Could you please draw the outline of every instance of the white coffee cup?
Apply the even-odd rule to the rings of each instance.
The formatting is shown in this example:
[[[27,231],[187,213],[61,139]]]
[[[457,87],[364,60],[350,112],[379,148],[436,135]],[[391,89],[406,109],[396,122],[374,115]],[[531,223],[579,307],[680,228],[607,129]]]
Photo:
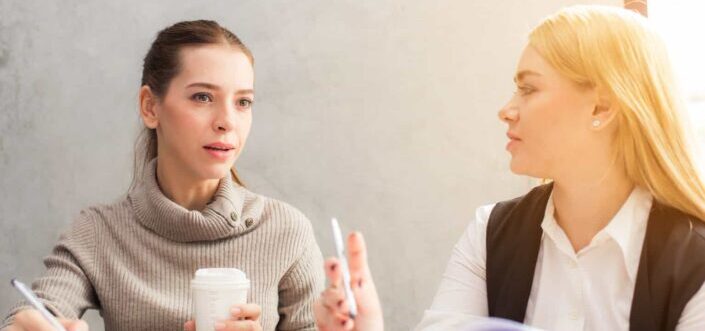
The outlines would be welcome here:
[[[243,271],[235,268],[206,268],[197,270],[194,278],[191,282],[191,289],[193,297],[193,308],[197,331],[212,331],[216,322],[229,319],[231,315],[230,310],[233,305],[246,303],[248,291],[250,287],[250,282]]]

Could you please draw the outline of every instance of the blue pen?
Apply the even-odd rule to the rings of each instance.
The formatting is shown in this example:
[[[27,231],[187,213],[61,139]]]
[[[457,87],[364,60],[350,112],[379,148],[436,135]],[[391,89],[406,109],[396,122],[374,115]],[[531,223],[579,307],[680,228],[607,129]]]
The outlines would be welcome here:
[[[43,317],[51,324],[53,328],[59,331],[67,331],[59,322],[46,308],[33,293],[30,289],[26,287],[23,283],[15,279],[11,279],[11,283],[25,298],[34,308],[38,310]]]

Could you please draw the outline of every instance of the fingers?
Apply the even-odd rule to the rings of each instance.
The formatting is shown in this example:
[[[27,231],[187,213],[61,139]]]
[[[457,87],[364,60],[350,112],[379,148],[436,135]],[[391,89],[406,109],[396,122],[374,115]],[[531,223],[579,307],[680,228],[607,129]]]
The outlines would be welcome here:
[[[185,321],[184,327],[184,331],[196,331],[195,321],[191,320],[190,320],[186,322]]]
[[[216,330],[220,331],[241,330],[261,330],[261,326],[259,322],[259,319],[261,315],[261,307],[256,304],[250,303],[248,304],[241,304],[233,305],[230,310],[231,316],[229,320],[227,320],[216,322],[214,326]],[[196,331],[195,321],[191,320],[184,323],[184,331]]]
[[[23,331],[27,330],[38,331],[52,331],[56,329],[35,309],[27,309],[19,312],[15,315],[13,325],[5,330],[16,331]],[[75,320],[59,319],[60,324],[68,331],[88,331],[89,328],[86,322],[82,320]]]
[[[66,329],[68,331],[88,331],[89,329],[88,325],[85,321],[81,320],[67,320],[63,319],[59,321]]]
[[[234,320],[251,320],[255,321],[259,320],[261,313],[261,309],[259,305],[250,303],[251,304],[242,304],[234,305],[231,309],[231,315]]]
[[[344,291],[340,288],[328,288],[321,293],[321,302],[324,307],[330,310],[335,313],[345,316],[347,315],[349,309],[345,300]]]
[[[328,258],[325,262],[325,266],[324,266],[327,278],[329,282],[329,286],[339,288],[342,286],[342,276],[339,259],[335,258]]]
[[[315,319],[318,327],[320,331],[326,331],[326,327],[330,318],[330,314],[323,304],[322,299],[320,298],[314,302],[313,309]]]
[[[314,304],[314,313],[316,317],[316,322],[320,330],[324,331],[341,330],[351,330],[353,326],[353,323],[349,316],[349,308],[345,299],[344,291],[341,286],[337,287],[329,287],[321,293],[321,294]]]
[[[36,309],[26,309],[17,313],[14,317],[14,326],[19,330],[46,331],[53,331],[53,328]]]
[[[348,235],[348,261],[351,274],[359,276],[368,275],[369,273],[369,269],[367,261],[367,251],[366,246],[363,235],[359,232],[354,232]]]
[[[215,330],[218,331],[262,331],[261,325],[257,321],[249,320],[242,320],[238,321],[230,320],[218,322],[215,323]]]
[[[317,327],[321,331],[353,330],[354,322],[349,318],[347,314],[343,314],[325,306],[323,302],[323,294],[314,304],[313,309]]]
[[[316,301],[313,308],[317,326],[322,331],[332,331],[353,330],[356,322],[349,317],[349,308],[347,303],[342,285],[342,274],[340,262],[337,258],[330,258],[326,260],[324,268],[330,285],[327,289],[322,292],[320,296]],[[358,232],[354,232],[348,236],[347,240],[348,264],[351,276],[351,286],[356,297],[358,296],[355,290],[363,286],[363,283],[371,283],[371,278],[367,262],[367,254],[366,247],[363,236]]]

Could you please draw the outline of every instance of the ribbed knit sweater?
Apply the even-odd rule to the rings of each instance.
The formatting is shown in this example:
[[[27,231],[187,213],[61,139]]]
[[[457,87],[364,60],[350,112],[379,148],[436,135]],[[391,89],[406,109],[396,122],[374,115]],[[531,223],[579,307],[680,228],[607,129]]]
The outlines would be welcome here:
[[[230,176],[222,179],[212,201],[201,211],[190,211],[173,202],[162,193],[156,180],[156,158],[149,165],[142,181],[119,202],[84,209],[45,260],[46,272],[31,285],[34,291],[53,313],[71,319],[80,318],[87,309],[99,309],[104,320],[106,330],[182,330],[185,320],[193,319],[190,281],[198,268],[213,267],[233,267],[244,271],[252,284],[247,300],[262,307],[261,323],[264,330],[316,330],[311,305],[324,286],[322,257],[310,223],[302,213],[285,203],[253,193],[234,183]],[[8,325],[17,311],[27,307],[25,303],[19,303],[4,320],[1,329]]]

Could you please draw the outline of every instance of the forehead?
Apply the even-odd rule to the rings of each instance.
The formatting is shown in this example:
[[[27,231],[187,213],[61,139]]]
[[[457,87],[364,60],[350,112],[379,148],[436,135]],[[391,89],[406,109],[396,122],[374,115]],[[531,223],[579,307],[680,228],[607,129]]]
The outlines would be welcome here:
[[[173,80],[178,80],[183,84],[189,84],[195,82],[204,82],[218,85],[224,88],[237,89],[252,89],[254,81],[254,76],[253,67],[249,59],[242,51],[237,48],[226,45],[207,45],[205,46],[191,46],[182,48],[180,52],[180,70],[178,75]]]
[[[525,77],[556,77],[558,74],[556,70],[552,68],[548,62],[544,60],[542,56],[531,46],[526,46],[523,51],[519,60],[516,71],[517,75],[515,79],[520,80]]]

